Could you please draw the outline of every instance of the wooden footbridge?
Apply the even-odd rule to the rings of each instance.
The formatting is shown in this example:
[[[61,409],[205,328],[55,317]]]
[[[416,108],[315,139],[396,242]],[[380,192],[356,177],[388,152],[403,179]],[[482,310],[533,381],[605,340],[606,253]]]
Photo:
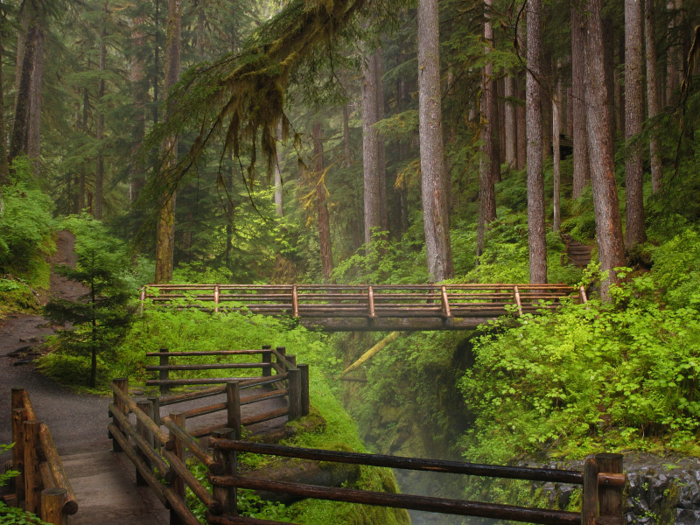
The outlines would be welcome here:
[[[498,284],[352,285],[290,285],[172,284],[148,285],[141,289],[141,310],[148,304],[168,304],[180,308],[199,308],[216,312],[230,310],[248,311],[258,314],[293,317],[305,326],[330,332],[345,331],[411,331],[434,330],[469,330],[509,313],[520,315],[559,307],[566,298],[578,302],[587,302],[585,289],[561,284]]]
[[[113,398],[108,410],[112,420],[108,428],[114,451],[127,456],[135,470],[134,482],[150,489],[170,515],[170,525],[282,525],[282,522],[239,516],[239,489],[255,490],[260,494],[282,494],[298,500],[307,498],[439,513],[551,525],[623,525],[623,489],[626,482],[621,454],[599,454],[586,460],[583,471],[478,464],[293,447],[274,444],[284,437],[268,430],[257,436],[253,427],[276,419],[278,425],[307,416],[311,411],[307,368],[281,348],[267,347],[257,350],[227,350],[215,352],[157,352],[150,355],[161,363],[148,367],[160,377],[148,382],[161,388],[161,396],[138,398],[142,393],[130,391],[127,378],[112,381]],[[329,486],[269,478],[264,472],[251,472],[238,461],[241,453],[332,463],[567,484],[581,489],[581,512],[577,512],[355,489],[336,484]],[[13,392],[13,440],[23,447],[14,454],[11,467],[20,471],[13,493],[5,497],[5,501],[37,511],[45,522],[55,525],[67,525],[69,516],[79,508],[48,431],[36,420],[27,395],[19,389]],[[205,381],[187,374],[232,368],[262,368],[263,375],[256,377],[217,377]],[[211,384],[222,385],[171,395],[170,386]],[[181,364],[193,355],[210,356],[216,363]],[[190,407],[186,404],[210,399],[221,394],[225,399],[203,406]],[[207,484],[191,471],[194,464],[206,471]],[[263,407],[246,416],[244,409],[255,405]],[[257,354],[262,358],[246,364],[240,361]],[[169,378],[170,371],[182,374],[178,379]]]

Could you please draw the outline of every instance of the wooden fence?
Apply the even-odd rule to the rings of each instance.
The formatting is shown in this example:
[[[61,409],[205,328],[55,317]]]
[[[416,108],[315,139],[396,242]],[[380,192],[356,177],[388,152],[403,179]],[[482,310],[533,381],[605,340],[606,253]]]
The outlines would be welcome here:
[[[580,302],[587,302],[585,289],[561,284],[459,284],[437,285],[249,285],[207,284],[171,285],[146,285],[140,292],[141,312],[147,303],[163,304],[171,303],[180,308],[198,308],[217,312],[223,310],[244,310],[260,314],[294,317],[330,331],[359,329],[467,329],[512,311],[518,315],[558,307],[566,296]],[[401,325],[391,319],[403,319]]]
[[[48,427],[38,420],[28,393],[22,388],[13,388],[11,394],[12,422],[12,439],[14,443],[12,450],[12,469],[20,473],[14,480],[14,493],[4,498],[8,505],[21,507],[36,514],[45,522],[55,525],[67,525],[69,516],[78,512],[78,504]]]

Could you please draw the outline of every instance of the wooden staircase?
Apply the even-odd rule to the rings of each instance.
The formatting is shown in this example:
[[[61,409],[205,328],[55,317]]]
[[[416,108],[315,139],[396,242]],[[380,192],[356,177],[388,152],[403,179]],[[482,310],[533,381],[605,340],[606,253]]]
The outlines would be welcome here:
[[[578,267],[585,267],[590,263],[593,247],[579,242],[575,240],[568,234],[561,234],[562,241],[565,243],[565,254],[562,254],[562,259],[561,264],[564,265],[567,261]]]

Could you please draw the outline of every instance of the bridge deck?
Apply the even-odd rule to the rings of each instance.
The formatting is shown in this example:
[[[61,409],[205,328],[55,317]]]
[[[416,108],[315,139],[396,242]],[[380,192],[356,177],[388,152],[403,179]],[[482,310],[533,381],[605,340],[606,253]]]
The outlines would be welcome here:
[[[508,313],[520,315],[558,307],[565,297],[581,302],[586,302],[585,290],[562,284],[498,284],[397,285],[246,285],[224,284],[178,284],[148,285],[141,290],[142,310],[146,303],[169,304],[179,308],[197,308],[216,311],[229,310],[246,310],[257,314],[294,317],[304,326],[331,331],[364,331],[469,330]]]

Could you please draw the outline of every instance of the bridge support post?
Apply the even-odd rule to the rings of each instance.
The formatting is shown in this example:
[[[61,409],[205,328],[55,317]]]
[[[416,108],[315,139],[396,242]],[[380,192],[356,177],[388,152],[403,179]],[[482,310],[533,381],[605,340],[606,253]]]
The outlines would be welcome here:
[[[186,446],[176,434],[169,432],[169,439],[173,440],[175,444],[174,450],[171,452],[185,464],[185,450]],[[181,477],[176,475],[172,485],[173,488],[179,497],[186,505],[186,489],[184,481]],[[186,416],[180,412],[172,412],[169,416],[173,423],[186,431]],[[170,525],[184,525],[184,521],[181,519],[176,510],[171,508],[170,511]]]
[[[598,525],[604,525],[619,525],[623,525],[623,486],[613,486],[608,482],[604,482],[598,485],[599,512]],[[611,474],[622,474],[623,470],[623,455],[617,454],[604,453],[594,456],[600,472]]]
[[[41,422],[34,420],[24,421],[24,481],[25,503],[25,510],[34,513],[38,513],[40,506],[40,499],[41,477],[39,470],[39,459],[38,452],[41,447],[39,437]]]
[[[137,431],[144,439],[151,448],[154,448],[154,436],[144,424],[137,418]],[[139,401],[136,406],[141,410],[152,420],[154,419],[153,403],[148,400],[146,401]],[[150,470],[154,469],[150,460],[140,449],[136,452],[142,460],[148,467]],[[145,486],[149,484],[141,474],[138,468],[136,468],[136,483],[140,486]]]
[[[301,379],[301,416],[307,416],[310,411],[310,404],[309,381],[309,364],[299,364],[298,367],[300,371]]]
[[[112,380],[115,387],[116,387],[124,393],[128,395],[128,379],[122,378]],[[115,394],[113,394],[113,405],[124,414],[128,414],[128,410],[122,399]],[[117,419],[113,416],[112,421],[115,427],[123,433],[127,434]],[[122,448],[116,439],[112,439],[114,452],[123,452]]]
[[[66,525],[67,520],[63,512],[63,507],[67,498],[67,490],[64,488],[56,487],[54,488],[44,489],[41,493],[41,517],[42,521],[52,525]]]
[[[24,484],[24,424],[28,419],[27,411],[24,407],[21,397],[24,389],[12,389],[12,439],[15,444],[12,450],[12,456],[13,470],[19,471],[19,475],[14,479],[16,500],[18,505],[25,499]],[[19,392],[19,396],[21,404],[16,403],[15,392]]]
[[[240,387],[238,382],[226,383],[227,411],[227,424],[228,428],[233,430],[235,437],[232,439],[241,439],[242,434],[241,421]]]
[[[261,350],[268,350],[262,353],[262,357],[261,360],[263,364],[271,364],[272,360],[271,345],[264,345]],[[262,369],[262,376],[265,377],[271,376],[271,367],[267,366]]]
[[[289,409],[288,419],[291,421],[295,420],[301,417],[302,412],[301,393],[301,372],[298,368],[288,369],[288,387]]]
[[[237,489],[234,487],[215,485],[213,487],[213,498],[220,503],[223,509],[223,514],[226,515],[238,516],[237,503]],[[215,448],[213,454],[214,460],[224,466],[224,476],[233,476],[237,475],[237,459],[235,451],[225,451]],[[220,439],[226,439],[230,440],[237,439],[235,430],[230,428],[224,428],[213,431],[213,437]]]
[[[581,518],[581,525],[596,525],[596,519],[598,518],[599,500],[599,495],[598,480],[599,468],[595,458],[587,458],[584,464],[583,479],[583,488]]]

